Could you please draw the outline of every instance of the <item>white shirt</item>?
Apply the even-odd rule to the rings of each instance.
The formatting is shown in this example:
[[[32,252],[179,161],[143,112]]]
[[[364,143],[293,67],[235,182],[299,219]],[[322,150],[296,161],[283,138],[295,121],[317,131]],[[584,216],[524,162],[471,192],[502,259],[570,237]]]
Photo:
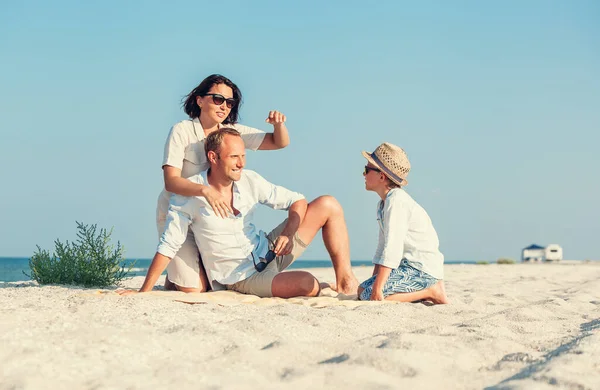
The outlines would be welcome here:
[[[262,204],[277,210],[288,210],[293,203],[304,198],[303,195],[270,183],[257,173],[250,170],[243,170],[240,180],[233,183],[233,205],[240,213],[236,216],[231,214],[226,218],[218,217],[204,197],[185,197],[173,194],[170,201],[165,230],[161,237],[157,251],[170,258],[174,257],[186,238],[189,226],[192,230],[209,280],[214,289],[214,281],[223,285],[232,284],[246,279],[256,272],[251,253],[254,253],[256,263],[268,253],[269,247],[265,232],[256,228],[252,222],[254,213],[258,205]],[[207,170],[189,178],[192,182],[207,185]]]
[[[204,148],[205,138],[204,131],[198,118],[191,120],[183,120],[173,126],[166,140],[162,165],[168,165],[182,170],[181,175],[184,178],[188,178],[210,168],[207,160]],[[228,125],[220,125],[219,128],[226,127],[233,128],[240,132],[245,144],[245,149],[257,150],[263,142],[266,133],[264,131],[238,124],[230,124]],[[163,222],[166,214],[171,193],[163,189],[158,199],[157,212],[157,219]]]
[[[437,279],[443,279],[443,270],[444,256],[439,250],[439,240],[430,218],[424,209],[401,188],[394,188],[389,191],[385,200],[378,203],[377,216],[379,227],[379,239],[377,249],[373,259],[373,263],[385,266],[394,269],[398,268],[402,259],[406,259],[420,266],[421,270]]]

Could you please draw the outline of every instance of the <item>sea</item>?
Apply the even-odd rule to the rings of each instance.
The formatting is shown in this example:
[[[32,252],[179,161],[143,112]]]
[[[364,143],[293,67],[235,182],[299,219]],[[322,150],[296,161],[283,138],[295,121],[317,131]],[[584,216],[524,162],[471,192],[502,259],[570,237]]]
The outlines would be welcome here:
[[[29,273],[29,258],[25,257],[0,257],[0,282],[14,282],[30,280]],[[302,260],[298,259],[287,269],[301,269],[312,268],[331,267],[331,260]],[[145,276],[152,260],[150,259],[127,259],[123,262],[128,264],[135,260],[135,263],[128,276]],[[352,266],[372,266],[371,260],[352,260]],[[447,264],[475,264],[475,261],[446,261]]]

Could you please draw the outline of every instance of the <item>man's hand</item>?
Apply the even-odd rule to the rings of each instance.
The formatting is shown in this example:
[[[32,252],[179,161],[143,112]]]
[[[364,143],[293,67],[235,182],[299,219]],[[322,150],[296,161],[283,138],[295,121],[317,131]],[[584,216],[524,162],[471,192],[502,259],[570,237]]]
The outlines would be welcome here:
[[[282,235],[276,238],[274,245],[276,245],[275,246],[273,250],[278,256],[284,256],[290,254],[293,248],[293,240],[288,236]]]
[[[123,296],[138,294],[140,292],[136,290],[132,290],[120,289],[121,290],[116,290],[115,292],[120,295]]]
[[[274,125],[279,125],[285,123],[286,119],[286,117],[283,113],[276,111],[270,111],[268,116],[265,121],[267,123]]]
[[[379,289],[373,289],[372,293],[371,294],[370,300],[375,301],[380,301],[384,300],[384,298],[383,291]]]
[[[226,218],[229,213],[233,213],[227,200],[224,196],[213,188],[206,186],[203,192],[203,195],[218,216],[222,218]]]

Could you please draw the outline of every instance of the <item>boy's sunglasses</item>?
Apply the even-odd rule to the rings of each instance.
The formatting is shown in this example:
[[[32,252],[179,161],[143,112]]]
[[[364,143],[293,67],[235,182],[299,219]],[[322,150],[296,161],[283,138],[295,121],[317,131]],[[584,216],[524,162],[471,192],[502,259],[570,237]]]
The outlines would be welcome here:
[[[370,171],[381,172],[381,170],[379,170],[379,169],[367,166],[365,166],[364,169],[364,175],[367,175]]]
[[[256,263],[254,254],[255,253],[251,252],[254,266],[257,272],[261,272],[264,271],[271,261],[272,262],[276,257],[276,255],[274,251],[270,249],[266,254],[264,259],[259,259],[261,260],[257,263]],[[267,240],[272,244],[274,248],[274,243],[267,236]]]
[[[227,107],[231,109],[235,104],[236,100],[232,98],[226,98],[223,96],[219,94],[207,94],[203,96],[211,96],[212,100],[215,105],[222,105],[225,101],[227,106]]]

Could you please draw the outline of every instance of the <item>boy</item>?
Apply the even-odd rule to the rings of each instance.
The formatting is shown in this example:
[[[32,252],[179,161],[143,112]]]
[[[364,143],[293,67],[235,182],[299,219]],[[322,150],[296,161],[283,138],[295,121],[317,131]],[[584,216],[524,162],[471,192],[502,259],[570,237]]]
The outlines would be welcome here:
[[[377,217],[379,228],[379,241],[373,261],[374,265],[373,276],[362,283],[358,290],[359,300],[394,300],[404,302],[411,302],[421,300],[429,300],[436,304],[448,303],[443,280],[443,267],[444,257],[438,248],[439,243],[437,234],[426,211],[401,188],[407,184],[407,176],[410,170],[410,163],[403,149],[390,143],[382,143],[373,153],[361,152],[368,162],[363,173],[366,190],[376,192],[382,200],[378,203]]]

